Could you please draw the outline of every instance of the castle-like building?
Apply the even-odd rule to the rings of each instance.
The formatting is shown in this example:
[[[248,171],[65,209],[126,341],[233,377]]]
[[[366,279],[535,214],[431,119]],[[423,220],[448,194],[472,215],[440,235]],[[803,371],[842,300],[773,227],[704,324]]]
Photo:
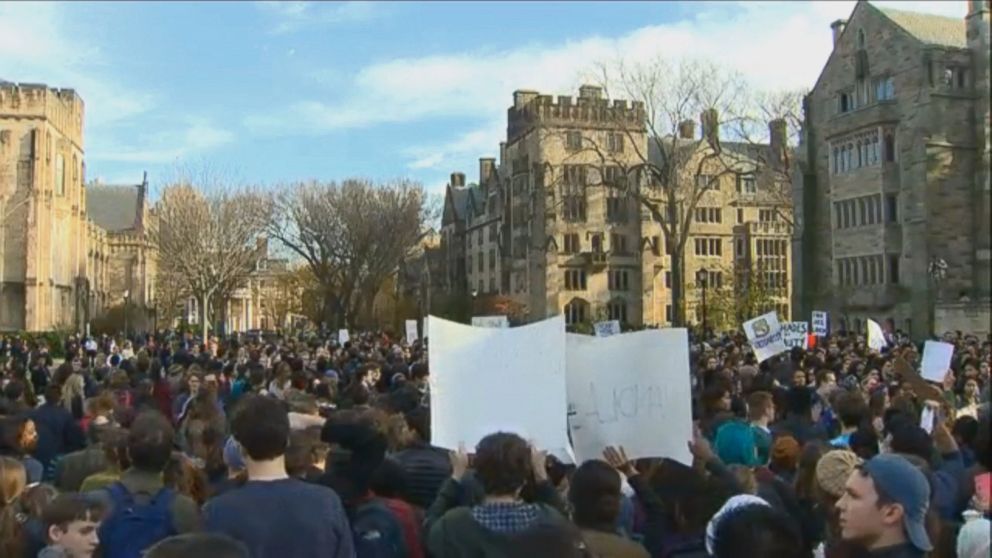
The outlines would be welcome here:
[[[990,229],[990,146],[989,1],[971,0],[966,18],[959,19],[881,8],[864,1],[858,2],[849,18],[832,23],[834,49],[806,101],[802,147],[803,180],[794,194],[798,210],[796,300],[803,311],[830,310],[834,327],[864,331],[865,320],[870,318],[919,337],[954,329],[972,332],[989,332],[992,237]]]
[[[501,143],[499,160],[480,158],[478,184],[466,184],[464,173],[453,173],[445,195],[440,244],[443,289],[479,296],[496,294],[514,299],[525,311],[521,319],[531,321],[562,313],[570,325],[613,319],[632,325],[667,325],[673,323],[671,259],[672,245],[642,199],[661,200],[661,188],[629,172],[649,153],[653,164],[661,154],[650,151],[663,143],[649,138],[642,103],[606,99],[598,86],[582,86],[577,97],[544,95],[533,91],[516,91],[508,111],[506,140]],[[757,185],[769,179],[760,169],[767,153],[786,144],[784,126],[779,120],[769,127],[773,145],[720,144],[744,163],[739,173],[725,173],[704,168],[701,177],[709,183],[695,211],[685,248],[686,299],[689,322],[701,323],[704,292],[721,289],[743,270],[760,269],[760,280],[769,286],[769,304],[783,316],[790,316],[791,255],[790,250],[791,225],[782,216],[792,216],[791,199],[764,196]],[[684,121],[672,142],[680,146],[698,146],[694,161],[704,158],[708,149],[693,121]],[[632,180],[640,198],[626,193],[623,180]],[[718,138],[718,128],[707,132]]]

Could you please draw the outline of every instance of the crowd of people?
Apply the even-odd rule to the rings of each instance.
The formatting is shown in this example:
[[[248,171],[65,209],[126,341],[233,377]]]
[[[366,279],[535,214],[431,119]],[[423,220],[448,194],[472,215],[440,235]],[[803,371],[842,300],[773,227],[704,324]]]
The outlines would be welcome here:
[[[56,366],[47,346],[0,334],[0,558],[137,558],[452,557],[729,558],[885,557],[984,558],[989,557],[990,377],[992,339],[953,333],[944,336],[956,349],[942,386],[919,377],[920,346],[901,338],[880,352],[867,348],[863,336],[840,333],[758,364],[741,335],[691,341],[694,435],[688,441],[692,465],[664,458],[630,460],[622,447],[607,447],[601,459],[567,464],[530,445],[518,432],[493,432],[474,447],[448,451],[431,445],[428,346],[378,333],[363,333],[342,344],[319,334],[198,339],[191,335],[167,332],[139,337],[65,338],[65,360]]]

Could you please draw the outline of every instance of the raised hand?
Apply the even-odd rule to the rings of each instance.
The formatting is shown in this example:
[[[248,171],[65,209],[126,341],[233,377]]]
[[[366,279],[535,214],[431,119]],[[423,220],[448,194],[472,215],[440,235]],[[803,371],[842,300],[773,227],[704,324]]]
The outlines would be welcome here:
[[[469,456],[466,450],[464,443],[460,443],[457,451],[453,451],[449,453],[449,458],[452,468],[452,479],[458,482],[460,482],[464,476],[469,466]]]
[[[633,464],[627,456],[622,446],[617,447],[609,446],[604,449],[603,456],[606,462],[628,478],[637,475],[636,469]]]
[[[533,441],[530,442],[531,456],[531,461],[535,479],[538,482],[543,482],[548,480],[547,467],[547,452],[536,448]]]

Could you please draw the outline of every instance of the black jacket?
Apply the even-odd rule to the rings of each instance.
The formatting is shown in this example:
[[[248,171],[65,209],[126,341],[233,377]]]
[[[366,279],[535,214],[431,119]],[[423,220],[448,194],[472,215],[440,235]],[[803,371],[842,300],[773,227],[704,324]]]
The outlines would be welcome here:
[[[72,452],[85,448],[85,437],[80,427],[70,412],[57,402],[47,402],[30,413],[30,417],[35,423],[38,434],[38,443],[33,455],[48,471],[57,457]]]

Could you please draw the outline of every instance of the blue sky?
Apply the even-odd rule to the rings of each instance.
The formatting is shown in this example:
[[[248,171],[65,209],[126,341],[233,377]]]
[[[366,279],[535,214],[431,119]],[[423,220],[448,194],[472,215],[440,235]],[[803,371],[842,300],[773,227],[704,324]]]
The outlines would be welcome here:
[[[757,2],[595,2],[367,3],[363,2],[71,3],[0,2],[0,79],[78,89],[86,104],[86,151],[88,176],[111,182],[137,182],[145,169],[155,187],[174,177],[178,165],[211,166],[240,180],[271,185],[310,179],[411,177],[438,191],[451,171],[462,170],[473,181],[479,157],[496,156],[513,89],[534,89],[554,94],[573,94],[596,62],[618,58],[643,60],[656,56],[710,58],[737,69],[759,89],[809,88],[830,52],[830,21],[848,16],[854,2]],[[966,2],[882,2],[893,7],[964,17]]]

